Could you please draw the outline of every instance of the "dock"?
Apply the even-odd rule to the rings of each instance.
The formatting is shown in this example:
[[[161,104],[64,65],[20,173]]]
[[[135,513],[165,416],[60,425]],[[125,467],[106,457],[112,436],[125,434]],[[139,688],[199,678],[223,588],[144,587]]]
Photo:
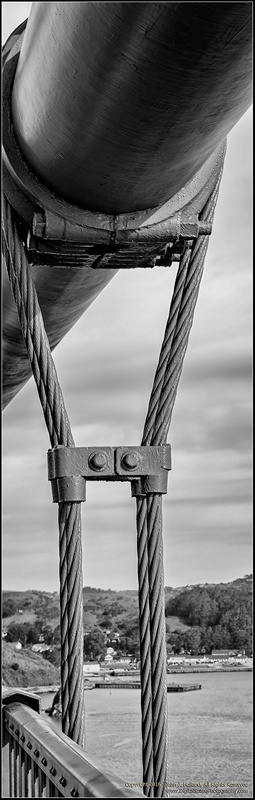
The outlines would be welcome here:
[[[190,691],[199,690],[203,689],[201,684],[187,684],[181,685],[175,684],[171,684],[167,686],[167,692],[185,692]]]
[[[108,682],[95,682],[94,687],[100,689],[141,689],[141,685],[139,681],[134,682],[128,681],[126,682],[122,681]],[[182,685],[176,684],[171,684],[167,686],[167,693],[176,692],[182,692],[198,690],[202,689],[202,684],[186,684]]]

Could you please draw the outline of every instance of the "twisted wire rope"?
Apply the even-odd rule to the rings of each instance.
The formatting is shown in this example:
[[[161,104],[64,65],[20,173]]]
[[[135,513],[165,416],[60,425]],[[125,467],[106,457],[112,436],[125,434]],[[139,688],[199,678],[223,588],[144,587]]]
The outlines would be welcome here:
[[[163,796],[167,775],[167,752],[168,730],[167,707],[166,658],[164,599],[163,547],[162,534],[162,496],[148,494],[147,499],[148,539],[148,564],[150,611],[150,637],[151,641],[152,683],[153,737],[154,782],[159,785],[160,790],[155,796]]]
[[[2,240],[4,257],[26,347],[42,408],[52,447],[58,445],[75,446],[70,425],[43,321],[35,287],[31,275],[13,211],[5,196],[3,196],[2,217],[3,236]],[[83,686],[83,663],[82,574],[81,533],[81,516],[80,503],[60,503],[58,515],[59,523],[60,585],[61,670],[62,724],[63,732],[79,744],[83,745],[85,733]]]
[[[168,730],[165,629],[165,606],[163,568],[162,509],[162,495],[156,493],[137,498],[137,539],[139,595],[148,591],[147,602],[143,602],[140,617],[141,695],[143,743],[143,769],[144,793],[148,796],[163,797],[168,796],[167,787],[168,763]],[[208,245],[208,237],[199,236],[192,246],[187,247],[181,259],[176,279],[163,342],[156,371],[143,432],[142,445],[164,444],[166,442],[184,358],[187,347]],[[212,222],[214,215],[223,169],[223,161],[213,190],[199,218]],[[153,790],[148,789],[148,784],[153,786]]]
[[[152,389],[142,437],[142,444],[146,445],[150,444],[159,402],[159,397],[164,381],[167,364],[169,358],[169,354],[175,330],[176,321],[178,316],[179,308],[189,264],[190,252],[190,248],[187,248],[180,262],[179,268],[177,273],[173,295],[171,303],[171,311],[169,314],[159,358]]]
[[[154,779],[153,752],[153,734],[152,721],[153,717],[152,700],[151,669],[150,624],[149,626],[150,614],[149,589],[148,560],[147,545],[148,541],[147,518],[147,507],[142,497],[137,497],[136,504],[137,546],[138,559],[139,611],[140,655],[141,699],[142,755],[144,789],[143,787],[144,794],[150,797],[154,797],[153,783]]]
[[[169,406],[165,411],[165,395],[161,396],[167,385],[172,393],[172,386],[177,388],[179,377],[178,371],[181,367],[186,350],[199,288],[203,271],[204,261],[209,242],[208,236],[199,236],[191,247],[188,247],[181,259],[177,274],[166,327],[147,412],[142,439],[143,444],[155,444],[160,442],[155,439],[160,413],[171,422],[171,416],[175,399],[174,395]],[[215,210],[223,168],[222,164],[215,186],[200,216],[200,220],[212,222]],[[164,433],[164,442],[168,434]],[[171,372],[175,367],[176,373]]]

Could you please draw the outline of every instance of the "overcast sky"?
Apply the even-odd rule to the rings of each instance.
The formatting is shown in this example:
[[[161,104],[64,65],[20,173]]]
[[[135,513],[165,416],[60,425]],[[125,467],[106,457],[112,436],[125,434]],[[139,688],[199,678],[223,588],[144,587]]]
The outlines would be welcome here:
[[[224,172],[195,317],[178,392],[168,441],[172,444],[173,469],[169,476],[168,494],[163,500],[165,585],[177,586],[198,583],[228,581],[251,572],[251,399],[252,195],[251,184],[252,162],[252,113],[250,109],[229,135]],[[77,446],[140,444],[149,395],[165,325],[176,269],[176,265],[170,269],[120,271],[53,353]],[[3,588],[15,590],[35,589],[53,591],[59,589],[57,506],[52,504],[46,457],[49,441],[34,383],[32,379],[5,410],[3,417]],[[137,587],[136,564],[135,500],[130,498],[129,484],[87,483],[87,501],[82,507],[83,533],[83,584],[101,588],[130,589]],[[3,3],[3,39],[28,15],[32,3]]]

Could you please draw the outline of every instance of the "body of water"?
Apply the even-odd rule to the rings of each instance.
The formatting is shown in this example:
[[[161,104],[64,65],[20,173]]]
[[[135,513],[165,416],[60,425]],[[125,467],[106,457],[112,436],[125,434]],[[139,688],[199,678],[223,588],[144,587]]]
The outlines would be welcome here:
[[[184,795],[189,798],[204,797],[252,797],[252,673],[247,672],[231,673],[216,672],[196,676],[189,674],[178,676],[168,676],[169,683],[191,684],[200,683],[203,690],[180,693],[168,693],[169,737],[168,793],[170,797]],[[128,784],[142,783],[140,690],[113,689],[103,688],[85,692],[86,728],[86,752],[99,762],[102,767],[115,773]],[[42,695],[42,710],[51,704],[52,695]],[[54,718],[53,725],[59,725],[60,721]]]

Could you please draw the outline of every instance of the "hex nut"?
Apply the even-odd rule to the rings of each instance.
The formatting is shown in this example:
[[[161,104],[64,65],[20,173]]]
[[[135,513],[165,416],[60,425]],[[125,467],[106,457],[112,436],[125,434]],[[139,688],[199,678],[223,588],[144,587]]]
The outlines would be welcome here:
[[[97,452],[92,454],[89,458],[89,464],[90,468],[96,471],[101,471],[106,467],[107,463],[107,458],[106,454],[102,451],[103,452]]]
[[[121,460],[122,462],[122,467],[127,470],[132,470],[136,469],[140,461],[140,459],[139,454],[134,451],[133,452],[127,451],[129,452],[124,453]]]

